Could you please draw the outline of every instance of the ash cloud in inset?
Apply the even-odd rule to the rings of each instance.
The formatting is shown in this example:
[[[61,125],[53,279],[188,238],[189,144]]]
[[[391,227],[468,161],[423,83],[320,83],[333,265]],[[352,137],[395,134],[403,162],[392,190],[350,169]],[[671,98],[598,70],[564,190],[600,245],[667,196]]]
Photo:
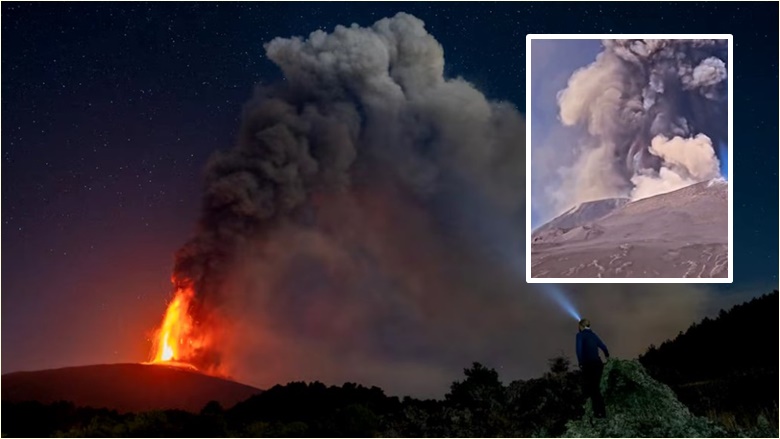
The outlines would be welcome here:
[[[636,199],[658,194],[717,177],[724,150],[714,147],[727,141],[727,41],[707,39],[647,39],[619,40],[602,40],[602,50],[590,64],[574,71],[556,97],[544,95],[539,99],[557,99],[559,121],[562,126],[576,128],[555,145],[533,144],[533,148],[556,148],[559,152],[533,168],[541,188],[532,195],[542,200],[534,205],[548,218],[581,202],[605,198],[629,196]],[[547,75],[544,71],[534,70],[533,75]],[[567,41],[556,41],[564,46]]]

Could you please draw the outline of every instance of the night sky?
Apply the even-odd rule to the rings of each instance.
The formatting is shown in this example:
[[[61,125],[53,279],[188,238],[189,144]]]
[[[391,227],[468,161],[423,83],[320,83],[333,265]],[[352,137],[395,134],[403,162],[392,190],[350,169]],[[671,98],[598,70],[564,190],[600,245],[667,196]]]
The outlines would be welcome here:
[[[306,35],[317,29],[330,31],[338,24],[356,23],[366,26],[402,11],[418,16],[445,49],[445,75],[463,77],[492,99],[508,100],[525,111],[525,34],[532,33],[729,33],[734,35],[734,143],[733,147],[734,215],[734,285],[715,287],[725,291],[753,291],[756,296],[777,287],[778,263],[778,39],[778,3],[654,3],[650,5],[606,3],[486,4],[180,3],[6,3],[2,3],[2,251],[2,372],[96,363],[144,361],[150,347],[145,335],[158,323],[169,296],[173,253],[191,235],[199,213],[202,167],[213,152],[233,145],[241,110],[256,83],[280,80],[280,72],[264,55],[263,44],[278,36]]]

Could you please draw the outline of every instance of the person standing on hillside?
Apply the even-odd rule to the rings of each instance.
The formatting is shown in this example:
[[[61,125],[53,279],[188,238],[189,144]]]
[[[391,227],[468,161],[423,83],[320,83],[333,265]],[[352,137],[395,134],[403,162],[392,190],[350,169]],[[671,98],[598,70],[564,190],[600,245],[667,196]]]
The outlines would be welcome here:
[[[590,321],[582,318],[579,322],[579,330],[576,336],[576,352],[579,366],[582,371],[583,379],[583,392],[586,398],[590,398],[593,406],[594,415],[598,418],[602,418],[606,417],[606,409],[600,389],[600,383],[603,370],[603,364],[598,351],[600,349],[604,352],[605,358],[609,360],[609,353],[607,347],[590,327]]]

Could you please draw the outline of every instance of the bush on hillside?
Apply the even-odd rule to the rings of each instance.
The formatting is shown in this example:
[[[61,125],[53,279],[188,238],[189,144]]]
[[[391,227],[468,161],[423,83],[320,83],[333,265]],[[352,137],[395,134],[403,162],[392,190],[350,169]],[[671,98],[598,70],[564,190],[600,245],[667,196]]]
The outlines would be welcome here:
[[[590,401],[585,404],[585,415],[581,418],[567,423],[566,437],[725,437],[725,431],[706,418],[693,415],[676,397],[673,391],[667,386],[651,378],[638,361],[613,359],[606,364],[602,378],[601,387],[607,410],[607,419],[598,419],[594,417]]]

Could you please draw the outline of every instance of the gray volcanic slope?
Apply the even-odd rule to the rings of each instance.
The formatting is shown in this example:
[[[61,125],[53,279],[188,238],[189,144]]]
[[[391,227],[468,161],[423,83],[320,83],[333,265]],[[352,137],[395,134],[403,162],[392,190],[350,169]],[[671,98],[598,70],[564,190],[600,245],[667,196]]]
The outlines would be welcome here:
[[[628,203],[615,199],[601,200],[584,204],[567,212],[534,231],[532,235],[532,264],[531,273],[533,277],[572,278],[642,278],[727,277],[728,243],[728,184],[718,179],[692,185],[679,190]]]
[[[533,242],[540,242],[559,235],[579,226],[585,225],[604,217],[613,211],[627,204],[630,200],[627,198],[611,198],[587,202],[576,206],[533,231]]]

